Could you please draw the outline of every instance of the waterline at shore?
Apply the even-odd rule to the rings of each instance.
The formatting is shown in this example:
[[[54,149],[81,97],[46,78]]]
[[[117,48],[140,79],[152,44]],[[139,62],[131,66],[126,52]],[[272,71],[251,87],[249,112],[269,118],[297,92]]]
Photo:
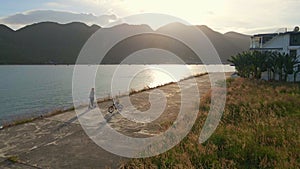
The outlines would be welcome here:
[[[29,118],[46,114],[55,111],[67,110],[73,106],[72,91],[72,78],[74,66],[60,65],[58,66],[33,65],[29,66],[0,66],[0,78],[4,80],[0,84],[1,97],[0,98],[0,124],[7,123],[8,121],[17,120],[24,117]],[[118,85],[113,93],[115,94],[124,93],[127,91],[141,90],[145,88],[154,87],[182,79],[192,74],[205,73],[205,66],[201,65],[123,65],[122,73],[114,77],[118,79]],[[101,71],[97,72],[95,88],[96,94],[96,98],[105,98],[111,95],[111,82],[110,80],[113,76],[116,65],[106,65],[101,67]],[[75,101],[75,103],[85,104],[88,102],[88,98],[89,88],[78,88],[83,97]],[[158,72],[152,70],[152,66],[167,70],[176,76],[175,80],[171,78],[166,78]],[[129,72],[147,69],[136,76]],[[181,70],[187,67],[191,72],[189,73]],[[227,71],[232,68],[228,65],[223,68]],[[129,79],[132,79],[128,88],[128,83]],[[219,67],[213,65],[210,67]],[[90,68],[91,66],[86,66]]]
[[[77,119],[76,113],[72,110],[51,116],[42,118],[5,128],[0,131],[0,142],[5,148],[0,150],[0,158],[16,157],[17,165],[25,164],[42,168],[60,168],[63,166],[93,168],[99,168],[107,166],[118,166],[127,159],[116,156],[102,149],[95,144],[87,137]],[[156,88],[163,91],[167,97],[168,102],[165,110],[161,116],[156,120],[148,124],[138,123],[133,123],[117,113],[106,123],[120,133],[133,137],[150,137],[166,130],[171,123],[176,119],[180,106],[178,100],[180,92],[176,82]],[[151,105],[147,102],[151,89],[135,93],[130,96],[134,106],[141,111],[145,111]],[[195,78],[201,96],[210,91],[210,83],[208,75],[203,75]],[[109,100],[97,104],[105,117],[107,114],[107,108],[112,102]],[[190,78],[182,81],[184,86],[188,86]],[[29,137],[24,133],[29,133]],[[10,146],[13,142],[14,146]]]
[[[13,119],[8,120],[4,122],[0,123],[1,128],[3,128],[21,124],[33,121],[39,119],[45,118],[53,116],[67,112],[72,111],[75,109],[74,106],[70,106],[70,107],[62,109],[57,109],[41,114],[36,115],[33,113],[29,115],[25,116],[20,116]],[[148,87],[148,86],[140,90],[133,90],[128,93],[120,93],[119,95],[115,96],[109,96],[102,98],[97,99],[97,103],[112,102],[112,98],[126,96],[145,91],[161,87],[176,83],[177,82],[170,82],[165,84],[164,84],[156,86],[157,87]],[[194,78],[202,76],[207,75],[207,73],[203,73],[201,74],[196,74],[192,76],[186,77],[178,81],[183,81],[192,78]],[[84,103],[86,104],[81,104],[80,107],[87,107],[88,105],[88,103]]]

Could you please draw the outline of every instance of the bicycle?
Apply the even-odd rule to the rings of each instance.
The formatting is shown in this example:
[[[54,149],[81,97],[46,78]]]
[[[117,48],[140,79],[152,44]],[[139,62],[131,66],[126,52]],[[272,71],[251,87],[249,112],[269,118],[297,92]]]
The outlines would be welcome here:
[[[108,107],[108,111],[109,113],[113,113],[115,110],[119,112],[121,112],[123,108],[123,105],[118,102],[120,101],[116,100],[116,102],[113,98],[112,103],[113,101],[113,105]]]

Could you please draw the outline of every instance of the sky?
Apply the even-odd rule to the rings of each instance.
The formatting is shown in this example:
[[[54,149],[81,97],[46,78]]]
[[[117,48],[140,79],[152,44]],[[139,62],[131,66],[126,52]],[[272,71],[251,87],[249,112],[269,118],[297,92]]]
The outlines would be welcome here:
[[[300,9],[300,0],[176,0],[86,0],[0,0],[0,23],[5,24],[15,29],[17,29],[25,25],[47,20],[61,22],[68,22],[74,20],[85,22],[88,24],[96,24],[103,25],[115,19],[137,14],[148,13],[158,13],[165,14],[177,17],[195,25],[206,25],[217,31],[224,33],[230,31],[234,31],[247,34],[263,33],[281,31],[285,28],[291,29],[300,24],[300,14],[297,9]]]

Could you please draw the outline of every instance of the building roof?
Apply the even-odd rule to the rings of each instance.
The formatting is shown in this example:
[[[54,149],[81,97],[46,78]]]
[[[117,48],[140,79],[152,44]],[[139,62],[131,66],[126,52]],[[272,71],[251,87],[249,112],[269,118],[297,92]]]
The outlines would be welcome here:
[[[264,34],[256,34],[252,36],[254,37],[267,36],[275,36],[280,34],[278,33],[268,33]]]
[[[283,48],[250,48],[250,50],[283,50]]]
[[[254,37],[269,36],[276,36],[280,35],[293,34],[300,34],[300,32],[290,31],[286,31],[288,32],[280,33],[272,33],[260,34],[256,34],[251,37]]]

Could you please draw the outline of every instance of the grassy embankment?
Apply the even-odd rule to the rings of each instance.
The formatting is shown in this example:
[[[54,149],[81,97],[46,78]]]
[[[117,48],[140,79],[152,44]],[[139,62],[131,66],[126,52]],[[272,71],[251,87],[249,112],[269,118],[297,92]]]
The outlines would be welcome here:
[[[165,153],[151,158],[139,159],[132,160],[123,166],[125,168],[300,168],[300,103],[300,84],[258,81],[240,78],[236,79],[230,79],[227,81],[228,91],[226,106],[222,119],[217,129],[211,137],[203,144],[198,144],[198,138],[209,109],[210,99],[209,92],[204,98],[199,109],[199,116],[192,130],[188,135],[181,143]]]

